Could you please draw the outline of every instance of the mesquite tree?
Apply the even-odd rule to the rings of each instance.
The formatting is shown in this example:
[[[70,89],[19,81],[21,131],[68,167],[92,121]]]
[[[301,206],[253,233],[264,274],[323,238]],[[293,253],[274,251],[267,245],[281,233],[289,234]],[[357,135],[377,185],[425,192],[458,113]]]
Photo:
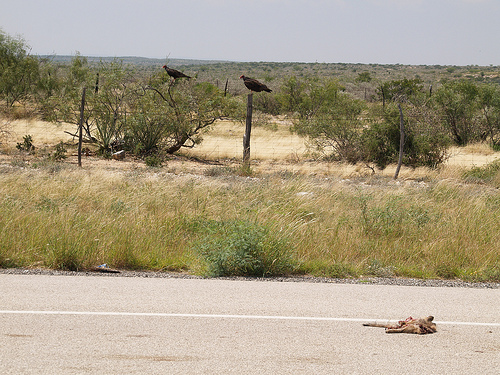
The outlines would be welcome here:
[[[238,110],[239,103],[210,83],[182,80],[170,80],[163,75],[159,75],[143,87],[143,95],[138,97],[134,105],[133,117],[134,125],[131,138],[144,138],[145,134],[140,133],[154,133],[158,142],[153,148],[160,146],[165,152],[170,154],[179,150],[183,147],[193,147],[202,141],[202,135],[219,119],[230,116]]]
[[[32,94],[35,90],[40,78],[39,63],[39,59],[35,56],[29,55],[29,48],[25,41],[21,38],[14,38],[6,34],[0,28],[0,100],[4,102],[7,108],[11,107],[16,103],[24,103]]]
[[[46,105],[45,118],[52,121],[62,121],[78,124],[78,108],[83,87],[88,87],[83,121],[86,140],[98,144],[100,152],[104,154],[111,152],[111,144],[116,140],[120,140],[128,150],[141,155],[148,155],[156,152],[173,153],[184,147],[192,147],[201,142],[203,133],[218,119],[231,116],[241,104],[213,85],[205,82],[171,80],[163,70],[149,78],[143,78],[130,67],[117,60],[90,65],[86,58],[77,55],[73,59],[62,79],[58,93],[52,96],[50,105]]]
[[[453,140],[457,145],[462,146],[474,141],[480,140],[482,134],[481,123],[479,114],[480,102],[480,91],[477,85],[472,82],[464,80],[446,82],[440,87],[432,97],[436,109],[440,112],[443,123],[445,124]]]

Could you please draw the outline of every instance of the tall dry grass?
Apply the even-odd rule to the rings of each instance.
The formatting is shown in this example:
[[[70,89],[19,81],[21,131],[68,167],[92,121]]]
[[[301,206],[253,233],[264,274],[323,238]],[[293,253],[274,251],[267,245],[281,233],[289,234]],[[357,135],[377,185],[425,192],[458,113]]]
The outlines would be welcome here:
[[[258,244],[265,243],[262,258],[273,272],[296,272],[335,277],[358,277],[362,275],[389,276],[459,278],[470,280],[500,280],[499,229],[500,214],[499,175],[496,169],[480,167],[499,157],[480,145],[451,150],[451,159],[439,170],[402,168],[399,181],[393,181],[394,168],[390,167],[373,175],[371,170],[362,165],[355,166],[306,160],[303,140],[291,135],[285,123],[255,127],[252,133],[252,172],[243,178],[237,162],[227,161],[221,166],[170,160],[163,169],[144,168],[143,163],[119,163],[85,160],[83,169],[77,169],[70,157],[66,163],[45,162],[41,150],[56,144],[64,129],[50,124],[31,122],[12,122],[7,139],[2,146],[7,155],[0,155],[0,267],[44,267],[79,270],[105,263],[117,268],[186,271],[196,273],[214,272],[206,262],[211,259],[224,260],[222,272],[235,265],[231,261],[235,255],[243,262],[255,262],[239,250],[247,244],[238,243],[238,235]],[[207,159],[241,158],[242,125],[222,121],[190,155]],[[32,134],[37,153],[28,163],[25,156],[16,154],[15,145],[25,134]],[[467,176],[463,174],[465,166],[475,166]]]
[[[203,262],[196,247],[210,232],[206,229],[212,224],[239,221],[261,226],[288,245],[296,263],[295,272],[336,277],[357,277],[363,275],[417,277],[426,278],[460,278],[468,280],[500,280],[500,229],[500,196],[497,189],[483,185],[463,183],[459,178],[449,179],[430,178],[395,182],[390,177],[378,176],[348,179],[332,176],[326,178],[290,173],[259,173],[252,177],[241,177],[227,167],[215,167],[204,174],[169,173],[164,169],[115,170],[111,169],[79,169],[68,164],[53,164],[58,167],[21,168],[4,165],[0,168],[0,267],[48,267],[62,269],[85,269],[104,263],[120,268],[203,272]]]

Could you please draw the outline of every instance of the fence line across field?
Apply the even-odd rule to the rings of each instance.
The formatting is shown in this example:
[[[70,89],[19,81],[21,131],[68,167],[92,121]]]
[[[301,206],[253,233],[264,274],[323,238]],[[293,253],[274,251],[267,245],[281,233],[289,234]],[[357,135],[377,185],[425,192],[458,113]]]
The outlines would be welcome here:
[[[268,130],[260,126],[253,126],[251,144],[251,159],[270,160],[303,160],[306,156],[307,148],[305,139],[289,132],[289,127],[284,124],[280,124],[277,131]],[[241,161],[243,150],[243,138],[245,129],[243,124],[221,123],[216,125],[212,131],[204,135],[204,141],[193,149],[185,150],[188,154],[202,158],[217,159],[233,158]],[[22,142],[24,135],[29,134],[33,136],[33,143],[40,149],[46,145],[54,145],[61,141],[68,142],[76,141],[67,134],[66,130],[75,132],[75,124],[52,124],[36,120],[15,120],[8,123],[9,133],[5,141],[13,145],[17,142]],[[446,164],[451,166],[464,167],[482,166],[500,158],[500,152],[492,153],[476,152],[453,146],[450,150],[450,157]]]
[[[251,141],[251,159],[270,160],[301,160],[307,157],[307,149],[305,139],[295,135],[291,135],[284,137],[280,134],[268,134],[264,136],[253,134]],[[229,158],[240,159],[243,151],[243,141],[244,129],[240,133],[233,137],[207,136],[202,143],[188,152],[192,155],[213,159],[222,159]],[[500,153],[483,154],[479,153],[470,153],[457,149],[451,149],[449,158],[445,164],[450,166],[465,167],[479,167],[489,163],[500,158]]]
[[[257,132],[253,132],[251,139],[251,146],[250,159],[284,159],[302,157],[307,150],[305,144],[304,139],[296,135],[292,135],[285,137],[281,134],[271,134],[261,135]],[[235,132],[230,137],[214,135],[215,136],[206,136],[201,144],[192,149],[189,153],[200,157],[204,157],[212,159],[217,159],[232,158],[241,159],[243,151],[243,144],[244,128],[239,132]]]

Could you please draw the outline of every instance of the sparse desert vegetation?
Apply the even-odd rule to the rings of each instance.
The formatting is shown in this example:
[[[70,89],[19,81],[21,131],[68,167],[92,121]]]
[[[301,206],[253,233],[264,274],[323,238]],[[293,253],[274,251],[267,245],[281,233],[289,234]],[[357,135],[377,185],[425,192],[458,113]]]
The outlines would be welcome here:
[[[498,244],[499,236],[500,201],[497,163],[486,163],[497,154],[486,155],[476,146],[467,156],[481,165],[471,169],[457,165],[454,160],[437,170],[404,168],[399,180],[393,180],[391,167],[374,174],[364,166],[288,159],[286,152],[272,161],[266,158],[253,160],[251,175],[242,175],[239,161],[235,159],[198,160],[183,156],[172,158],[161,168],[147,167],[142,160],[129,157],[124,161],[107,160],[93,156],[84,157],[82,169],[76,166],[75,145],[68,147],[68,158],[58,162],[49,157],[52,153],[37,147],[38,156],[12,149],[0,156],[0,218],[1,267],[46,267],[58,269],[85,270],[105,262],[115,268],[177,271],[208,275],[247,274],[260,276],[302,274],[332,277],[352,277],[369,276],[433,278],[459,278],[470,281],[499,281],[500,277]],[[457,154],[457,164],[465,156]]]
[[[66,60],[30,58],[23,50],[24,44],[0,34],[26,67],[0,76],[0,267],[42,267],[82,271],[104,263],[116,268],[189,272],[208,276],[245,275],[260,276],[306,274],[339,278],[367,276],[463,279],[469,281],[500,281],[500,200],[499,189],[500,99],[498,67],[419,67],[337,64],[178,62],[177,67],[195,77],[190,82],[169,80],[154,62],[92,61],[78,55]],[[250,168],[241,167],[246,91],[231,79],[241,73],[257,76],[273,88],[273,93],[255,94]],[[76,164],[76,129],[83,86],[88,90],[87,104],[84,115],[85,148],[81,169]],[[403,108],[406,131],[405,155],[399,179],[393,179],[398,154],[400,118],[397,105]],[[126,152],[125,160],[110,159],[117,148]],[[24,77],[25,86],[15,85],[14,74]]]

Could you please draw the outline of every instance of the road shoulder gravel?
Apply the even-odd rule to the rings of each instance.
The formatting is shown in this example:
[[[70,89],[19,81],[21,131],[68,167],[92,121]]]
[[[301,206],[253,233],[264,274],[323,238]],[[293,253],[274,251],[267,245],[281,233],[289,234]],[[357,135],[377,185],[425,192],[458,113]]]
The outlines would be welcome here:
[[[457,280],[423,279],[401,278],[361,277],[362,278],[342,279],[321,277],[305,276],[288,276],[286,277],[264,277],[260,278],[252,277],[221,277],[212,279],[225,280],[254,280],[265,282],[298,282],[321,283],[354,284],[389,285],[407,286],[438,287],[477,288],[486,289],[500,289],[500,283],[476,282],[469,282]],[[79,272],[75,271],[67,271],[43,269],[0,268],[0,274],[37,275],[79,276],[98,277],[131,277],[154,278],[174,278],[197,279],[203,279],[203,277],[184,273],[145,271],[130,271],[122,270],[118,273],[113,273],[86,271]]]

